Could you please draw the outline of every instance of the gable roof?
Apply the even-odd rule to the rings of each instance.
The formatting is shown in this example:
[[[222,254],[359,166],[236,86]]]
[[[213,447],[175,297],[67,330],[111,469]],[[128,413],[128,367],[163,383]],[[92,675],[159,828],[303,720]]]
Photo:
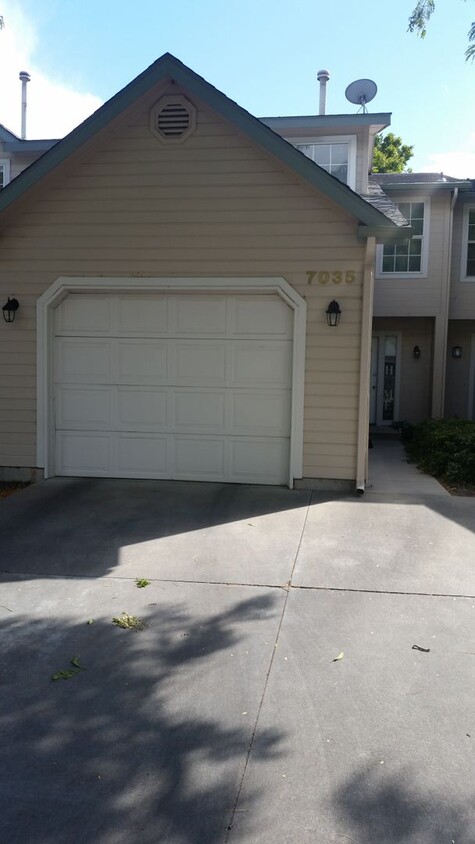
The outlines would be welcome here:
[[[288,166],[307,182],[340,206],[360,222],[359,236],[379,235],[388,229],[388,234],[393,236],[397,234],[399,227],[395,221],[389,219],[351,189],[321,168],[264,124],[170,54],[166,53],[109,100],[81,124],[44,154],[7,185],[0,193],[0,211],[4,210],[18,199],[104,127],[159,82],[167,78],[172,78],[191,94],[196,96],[267,151]],[[403,236],[408,236],[406,228]]]
[[[0,124],[0,141],[4,142],[13,141],[19,141],[19,137],[9,130],[2,124]]]

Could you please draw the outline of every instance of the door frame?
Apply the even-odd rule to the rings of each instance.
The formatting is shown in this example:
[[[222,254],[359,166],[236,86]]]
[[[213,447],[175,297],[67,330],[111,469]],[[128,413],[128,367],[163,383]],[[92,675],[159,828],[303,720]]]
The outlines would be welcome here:
[[[475,421],[475,334],[471,334],[470,357],[469,384],[468,395],[468,419],[474,421]]]
[[[37,300],[37,466],[43,469],[45,479],[54,475],[54,427],[53,340],[54,331],[53,310],[69,293],[140,292],[184,293],[217,292],[243,294],[277,294],[293,311],[293,344],[289,478],[289,487],[293,489],[294,479],[303,477],[303,441],[306,329],[306,302],[284,278],[206,278],[60,277]]]
[[[379,347],[377,361],[377,373],[376,422],[371,424],[378,426],[389,426],[398,419],[399,413],[400,393],[402,346],[402,332],[398,331],[382,330],[373,330],[372,335],[372,339],[378,339]],[[394,420],[383,420],[384,377],[384,338],[387,336],[396,336],[396,373],[395,386],[394,409]]]

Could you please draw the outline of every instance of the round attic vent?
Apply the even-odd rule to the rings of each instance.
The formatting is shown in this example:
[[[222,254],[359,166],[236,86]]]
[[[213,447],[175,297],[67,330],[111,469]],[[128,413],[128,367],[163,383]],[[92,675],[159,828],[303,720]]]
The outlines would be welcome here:
[[[178,142],[182,142],[194,131],[196,124],[196,109],[186,98],[180,95],[173,96],[169,95],[161,98],[156,105],[152,108],[150,118],[150,129],[163,143]]]

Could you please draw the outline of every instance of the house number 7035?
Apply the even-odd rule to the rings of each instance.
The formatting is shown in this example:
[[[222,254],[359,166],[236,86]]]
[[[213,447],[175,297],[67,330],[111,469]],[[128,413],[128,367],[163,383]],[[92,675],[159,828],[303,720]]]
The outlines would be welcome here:
[[[320,285],[334,284],[338,285],[344,283],[349,285],[354,283],[355,279],[355,271],[350,270],[346,271],[306,271],[307,279],[307,283],[310,285],[316,279]]]

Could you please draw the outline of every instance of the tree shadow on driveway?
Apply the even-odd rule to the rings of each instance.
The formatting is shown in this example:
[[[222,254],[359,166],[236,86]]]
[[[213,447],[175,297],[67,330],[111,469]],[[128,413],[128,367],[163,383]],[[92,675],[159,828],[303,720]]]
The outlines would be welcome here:
[[[144,631],[121,630],[105,618],[92,624],[72,622],[66,616],[32,621],[17,615],[1,623],[3,687],[0,708],[2,779],[4,784],[0,799],[0,839],[3,844],[152,844],[222,844],[231,818],[270,660],[270,649],[249,663],[249,677],[242,669],[245,647],[251,650],[263,622],[275,628],[280,603],[270,594],[236,602],[225,601],[224,608],[208,615],[192,614],[183,603],[178,606],[163,599],[141,616],[148,623]],[[282,733],[270,730],[261,734],[254,750],[259,759],[271,759],[281,752]],[[71,667],[70,660],[76,654],[85,670],[68,680],[51,681],[53,672]],[[250,812],[259,795],[257,791],[248,798],[243,810]]]
[[[453,793],[441,794],[426,789],[425,793],[417,783],[417,775],[412,770],[403,770],[396,774],[383,773],[377,765],[364,767],[352,775],[337,791],[334,802],[339,817],[345,819],[348,834],[340,839],[358,844],[473,844],[475,832],[473,810],[473,801],[466,803],[454,801]]]

